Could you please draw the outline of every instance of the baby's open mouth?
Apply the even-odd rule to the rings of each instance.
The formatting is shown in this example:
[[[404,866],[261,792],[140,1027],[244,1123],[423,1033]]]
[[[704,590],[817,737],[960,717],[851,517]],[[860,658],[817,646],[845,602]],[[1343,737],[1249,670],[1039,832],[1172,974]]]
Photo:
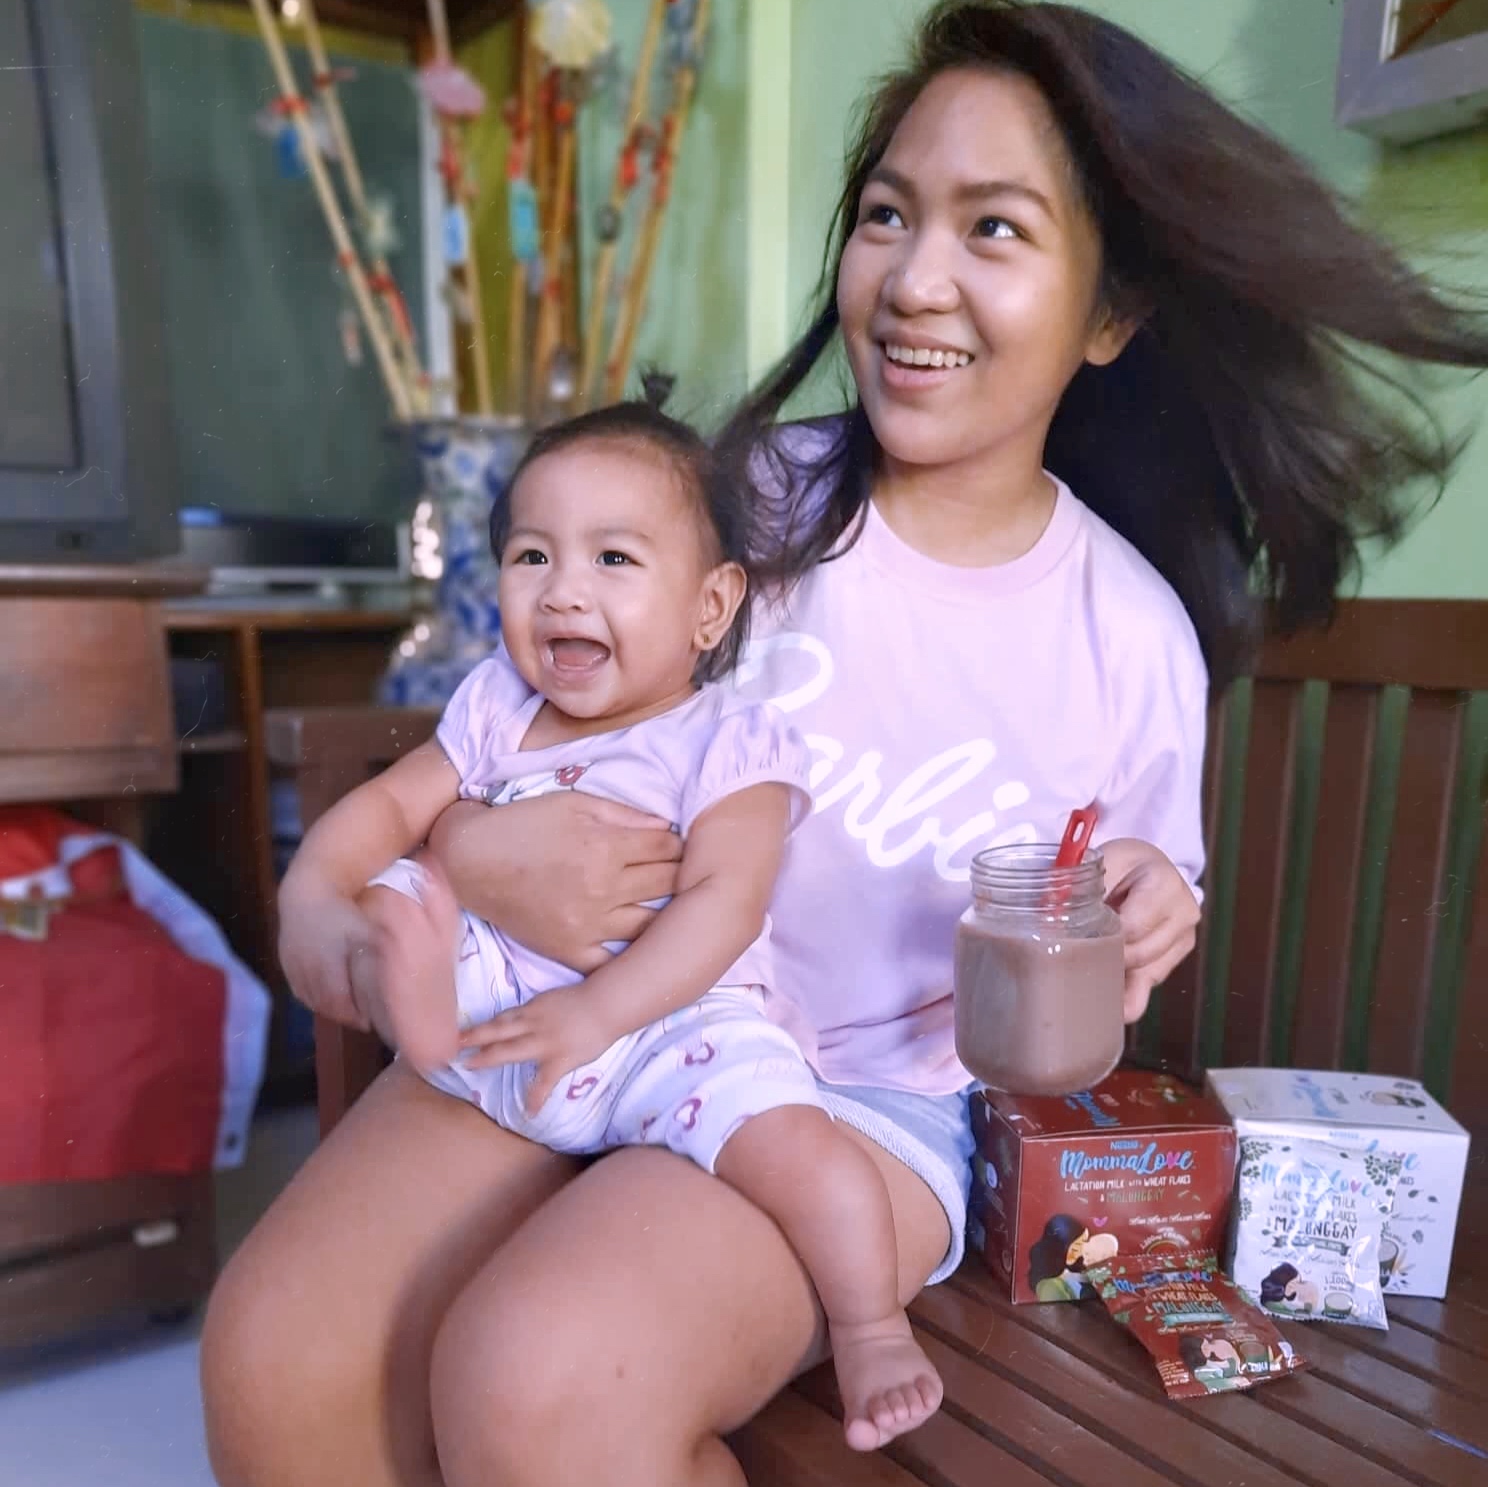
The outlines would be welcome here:
[[[550,662],[554,670],[561,673],[585,673],[596,669],[609,659],[610,649],[599,642],[584,638],[572,637],[560,637],[548,641],[547,648]]]

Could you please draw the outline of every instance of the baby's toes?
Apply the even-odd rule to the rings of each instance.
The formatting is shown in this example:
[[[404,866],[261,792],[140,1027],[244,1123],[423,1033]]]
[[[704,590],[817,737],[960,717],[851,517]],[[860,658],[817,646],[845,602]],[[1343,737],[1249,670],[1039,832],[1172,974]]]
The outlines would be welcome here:
[[[901,1387],[894,1387],[875,1397],[870,1403],[870,1415],[880,1432],[886,1435],[896,1434],[903,1430],[910,1418],[911,1408],[907,1391]]]
[[[923,1374],[915,1382],[915,1392],[917,1403],[914,1411],[921,1419],[938,1410],[943,1400],[943,1383],[936,1374]]]

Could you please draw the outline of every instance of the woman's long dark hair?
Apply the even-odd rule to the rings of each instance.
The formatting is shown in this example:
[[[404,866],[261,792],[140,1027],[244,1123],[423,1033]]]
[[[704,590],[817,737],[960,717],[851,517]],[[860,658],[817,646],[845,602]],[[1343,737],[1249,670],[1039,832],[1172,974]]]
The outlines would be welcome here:
[[[1488,366],[1488,319],[1442,298],[1390,248],[1354,224],[1334,193],[1279,141],[1238,117],[1158,52],[1122,28],[1073,6],[1012,0],[947,0],[923,20],[908,67],[885,78],[867,103],[848,162],[812,323],[795,347],[731,420],[720,446],[753,473],[758,505],[775,506],[769,576],[786,586],[855,538],[878,448],[861,404],[792,456],[768,430],[838,335],[835,281],[865,183],[912,104],[935,75],[961,67],[1024,75],[1041,89],[1058,121],[1104,247],[1102,297],[1110,311],[1142,321],[1129,347],[1109,368],[1082,367],[1064,396],[1050,429],[1045,462],[1093,509],[1142,551],[1180,595],[1195,625],[1217,689],[1244,667],[1266,616],[1281,631],[1330,618],[1340,581],[1355,568],[1362,538],[1397,539],[1422,487],[1437,496],[1456,451],[1402,378],[1368,353],[1371,347],[1401,360],[1475,367]]]

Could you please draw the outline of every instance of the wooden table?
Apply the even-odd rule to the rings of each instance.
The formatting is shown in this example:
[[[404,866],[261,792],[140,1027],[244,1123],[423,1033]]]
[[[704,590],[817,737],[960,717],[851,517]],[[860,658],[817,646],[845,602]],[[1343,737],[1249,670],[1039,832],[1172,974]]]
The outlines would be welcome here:
[[[1101,1304],[1013,1306],[999,1298],[992,1277],[972,1258],[950,1282],[925,1293],[911,1310],[917,1331],[946,1383],[946,1405],[928,1424],[874,1457],[856,1457],[843,1446],[830,1370],[816,1370],[775,1401],[734,1443],[753,1487],[1047,1487],[1241,1487],[1484,1487],[1488,1482],[1488,1268],[1480,1260],[1488,1206],[1478,1200],[1461,1224],[1450,1302],[1393,1298],[1389,1333],[1322,1323],[1281,1328],[1311,1369],[1247,1392],[1176,1403],[1164,1397],[1148,1354],[1107,1316]]]

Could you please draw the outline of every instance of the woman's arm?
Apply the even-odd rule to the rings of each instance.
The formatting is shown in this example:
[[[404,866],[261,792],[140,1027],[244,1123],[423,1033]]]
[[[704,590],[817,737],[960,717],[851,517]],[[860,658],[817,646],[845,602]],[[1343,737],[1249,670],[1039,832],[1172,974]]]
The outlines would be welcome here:
[[[646,904],[675,894],[683,844],[666,823],[627,806],[577,791],[542,796],[493,809],[477,803],[459,801],[438,816],[429,838],[429,851],[443,869],[460,905],[532,950],[580,972],[592,972],[612,958],[607,943],[636,941],[656,915]]]
[[[675,895],[640,938],[578,985],[548,993],[473,1030],[465,1038],[471,1067],[521,1062],[536,1062],[540,1068],[528,1095],[529,1106],[536,1109],[564,1074],[594,1059],[619,1038],[693,1002],[716,983],[761,933],[791,822],[792,792],[785,784],[759,784],[729,795],[696,820],[686,842]]]

